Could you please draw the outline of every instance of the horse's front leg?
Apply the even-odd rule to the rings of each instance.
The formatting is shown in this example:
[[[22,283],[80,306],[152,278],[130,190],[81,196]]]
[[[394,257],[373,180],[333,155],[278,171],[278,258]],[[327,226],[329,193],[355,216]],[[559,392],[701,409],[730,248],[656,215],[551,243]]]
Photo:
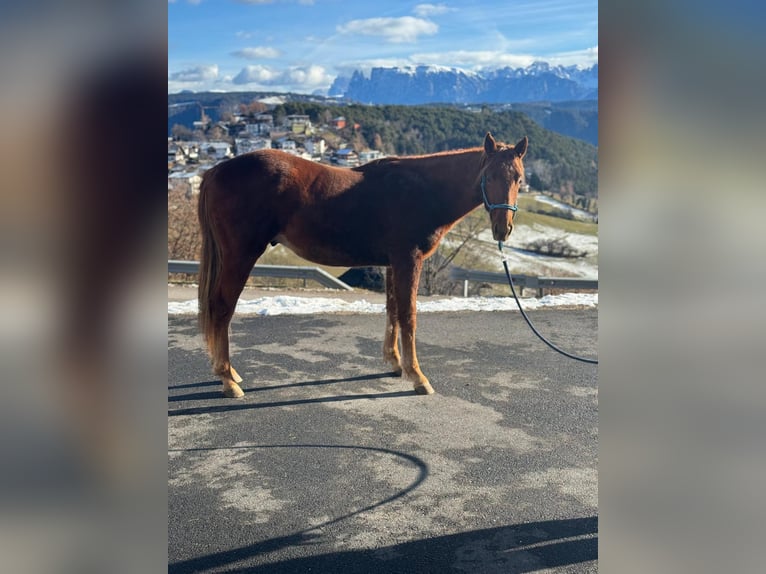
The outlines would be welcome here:
[[[422,256],[415,256],[393,265],[393,273],[394,295],[396,303],[398,321],[401,332],[402,348],[402,377],[412,382],[416,393],[421,394],[432,394],[434,391],[428,380],[420,369],[417,358],[415,341],[416,325],[416,300],[420,276],[422,268]]]
[[[391,366],[394,372],[398,375],[402,375],[401,359],[399,349],[399,325],[396,300],[394,293],[394,281],[392,268],[390,266],[386,268],[385,286],[386,288],[386,325],[383,349],[383,356],[385,363]]]

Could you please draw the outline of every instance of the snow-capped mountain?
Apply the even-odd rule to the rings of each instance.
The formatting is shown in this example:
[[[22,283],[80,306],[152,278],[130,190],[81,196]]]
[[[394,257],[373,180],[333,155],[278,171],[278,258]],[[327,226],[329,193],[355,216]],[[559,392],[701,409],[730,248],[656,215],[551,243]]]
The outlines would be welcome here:
[[[341,96],[364,103],[381,104],[470,103],[493,103],[597,99],[598,85],[598,65],[583,69],[573,66],[552,66],[545,62],[536,62],[525,68],[502,68],[480,73],[438,66],[414,66],[383,68],[372,68],[368,77],[360,71],[355,71],[351,77],[337,77],[329,91],[329,96]]]

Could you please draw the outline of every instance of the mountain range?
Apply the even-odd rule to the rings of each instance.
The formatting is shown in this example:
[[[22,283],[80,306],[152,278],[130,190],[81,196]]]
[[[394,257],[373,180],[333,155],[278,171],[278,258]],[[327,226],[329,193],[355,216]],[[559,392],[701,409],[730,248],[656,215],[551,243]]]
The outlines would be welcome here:
[[[598,64],[583,69],[576,66],[553,66],[545,62],[536,62],[522,69],[507,67],[485,72],[473,72],[457,68],[434,66],[377,67],[371,69],[369,76],[358,70],[350,76],[338,76],[328,91],[328,95],[367,104],[422,104],[437,103],[480,104],[537,102],[544,101],[553,102],[598,99]]]

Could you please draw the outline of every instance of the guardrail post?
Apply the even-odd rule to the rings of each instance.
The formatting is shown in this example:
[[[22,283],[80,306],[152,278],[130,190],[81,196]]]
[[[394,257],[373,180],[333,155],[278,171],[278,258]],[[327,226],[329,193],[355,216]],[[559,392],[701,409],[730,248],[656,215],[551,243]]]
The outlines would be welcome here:
[[[538,277],[525,275],[512,275],[513,281],[519,295],[523,293],[524,289],[534,289],[538,297],[543,297],[545,288],[598,290],[598,280],[594,279]],[[482,271],[459,268],[453,268],[450,273],[453,280],[462,280],[464,297],[468,295],[468,284],[469,280],[483,282],[507,284],[507,276],[503,273]]]

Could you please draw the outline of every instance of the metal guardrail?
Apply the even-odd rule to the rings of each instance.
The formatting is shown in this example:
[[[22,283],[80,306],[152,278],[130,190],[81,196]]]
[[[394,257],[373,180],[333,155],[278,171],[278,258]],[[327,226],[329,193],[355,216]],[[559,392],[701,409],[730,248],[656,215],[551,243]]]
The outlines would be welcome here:
[[[251,271],[249,276],[260,277],[283,278],[310,280],[315,281],[328,288],[353,291],[353,288],[320,268],[305,266],[255,265]],[[536,289],[539,297],[543,294],[544,288],[598,290],[598,279],[536,277],[520,274],[512,274],[514,284],[521,289]],[[507,284],[507,279],[504,273],[481,271],[454,267],[451,272],[451,279],[464,281],[464,296],[467,296],[468,282],[475,282]],[[199,274],[199,262],[195,261],[168,260],[168,273]]]
[[[255,265],[251,271],[249,276],[258,277],[285,278],[296,279],[313,280],[328,288],[353,291],[352,287],[323,270],[317,267],[301,266]],[[168,260],[168,273],[174,273],[199,274],[199,262],[194,261]]]
[[[562,278],[540,277],[511,274],[515,286],[521,289],[526,288],[536,289],[539,297],[541,297],[545,288],[570,289],[598,290],[598,279]],[[494,283],[507,284],[507,276],[503,273],[482,271],[460,268],[452,268],[451,275],[452,280],[464,280],[464,296],[467,296],[468,285],[469,281],[488,283]]]

